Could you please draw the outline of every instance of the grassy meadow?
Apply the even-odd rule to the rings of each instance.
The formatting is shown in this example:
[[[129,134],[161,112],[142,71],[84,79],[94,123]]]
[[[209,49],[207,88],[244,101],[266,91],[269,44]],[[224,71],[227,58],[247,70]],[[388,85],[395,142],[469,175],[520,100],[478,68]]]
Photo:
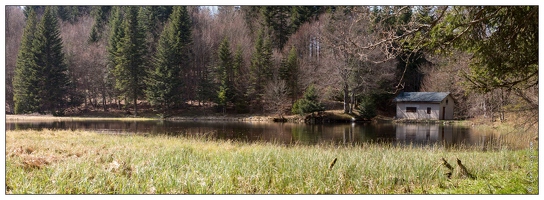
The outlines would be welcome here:
[[[83,131],[25,130],[25,131],[6,131],[6,193],[11,194],[538,194],[538,151],[537,146],[516,150],[478,151],[467,149],[444,149],[438,146],[430,147],[399,147],[376,144],[366,144],[336,147],[332,145],[305,146],[301,145],[288,146],[265,143],[247,143],[199,138],[187,138],[167,136],[116,135]],[[442,157],[453,167],[452,172],[443,164]],[[462,161],[465,171],[457,163],[457,158]]]

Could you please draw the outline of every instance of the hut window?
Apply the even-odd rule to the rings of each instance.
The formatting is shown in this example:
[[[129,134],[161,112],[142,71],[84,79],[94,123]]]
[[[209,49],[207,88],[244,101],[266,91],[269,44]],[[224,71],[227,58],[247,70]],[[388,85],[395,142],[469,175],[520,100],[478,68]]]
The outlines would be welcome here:
[[[406,112],[417,112],[417,108],[415,107],[406,107]]]
[[[431,114],[431,108],[429,107],[427,107],[427,114]]]
[[[448,99],[446,99],[446,104],[448,104]]]

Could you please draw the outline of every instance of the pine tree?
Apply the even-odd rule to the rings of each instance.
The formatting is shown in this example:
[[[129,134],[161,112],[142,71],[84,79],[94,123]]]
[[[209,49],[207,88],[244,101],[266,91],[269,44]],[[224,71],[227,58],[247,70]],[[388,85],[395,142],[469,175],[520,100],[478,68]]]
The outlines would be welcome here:
[[[264,26],[267,27],[272,38],[272,41],[274,45],[274,48],[283,49],[283,47],[287,42],[288,38],[291,33],[290,27],[291,27],[291,6],[265,6],[261,8],[261,13],[264,20]]]
[[[234,79],[233,60],[232,54],[230,50],[230,46],[228,38],[225,37],[219,47],[218,56],[219,54],[219,63],[216,72],[219,78],[219,91],[217,91],[218,95],[218,105],[222,107],[224,113],[228,102],[232,102],[234,94],[234,87],[233,83]]]
[[[158,43],[161,34],[164,29],[162,28],[164,23],[159,20],[157,6],[141,6],[140,9],[138,19],[139,22],[142,23],[143,32],[145,32],[149,55],[147,59],[151,60],[151,57],[156,54]]]
[[[242,74],[242,69],[244,65],[242,46],[238,46],[238,47],[234,56],[233,65],[234,81],[233,86],[234,84],[234,94],[232,102],[234,103],[236,112],[239,113],[244,113],[248,111],[248,105],[246,93],[248,80]]]
[[[248,91],[248,95],[250,99],[255,99],[258,103],[260,100],[259,95],[263,94],[262,93],[263,88],[262,65],[262,58],[263,36],[263,31],[261,30],[258,34],[255,43],[255,49],[251,59],[250,74],[250,78],[249,76],[250,82],[250,86]]]
[[[291,16],[290,33],[295,33],[302,24],[308,21],[312,14],[308,6],[293,6],[291,9]]]
[[[92,43],[97,42],[100,38],[100,36],[97,29],[98,29],[96,25],[93,25],[91,29],[91,32],[88,39],[88,43]]]
[[[189,14],[186,6],[178,6],[177,8],[175,7],[172,9],[178,9],[180,13],[178,22],[175,29],[180,31],[176,31],[176,44],[179,57],[178,58],[181,69],[181,73],[180,78],[183,82],[182,83],[183,85],[180,92],[187,93],[190,91],[194,90],[194,88],[189,88],[190,83],[189,82],[190,79],[186,78],[190,71],[192,50],[192,30],[191,32],[192,26],[192,22],[189,16]]]
[[[43,113],[48,111],[54,114],[61,114],[66,104],[66,93],[69,83],[67,75],[67,69],[62,51],[62,42],[58,24],[54,7],[46,7],[41,21],[37,26],[36,21],[36,15],[33,9],[29,9],[27,21],[20,50],[18,57],[16,73],[14,80],[15,94],[14,99],[16,113],[25,113],[38,112]]]
[[[121,96],[133,101],[134,107],[134,115],[137,116],[137,100],[143,95],[144,87],[144,80],[146,75],[144,55],[146,54],[145,36],[137,19],[138,13],[138,7],[132,6],[127,7],[126,15],[123,21],[122,25],[124,37],[122,37],[117,46],[117,53],[115,56],[116,65],[113,71],[116,82],[115,86],[119,91]]]
[[[262,54],[262,59],[261,63],[262,67],[262,75],[265,81],[268,81],[272,79],[272,69],[273,65],[272,56],[273,53],[272,48],[272,42],[270,38],[266,37],[263,44],[261,52]]]
[[[106,67],[106,81],[108,86],[113,89],[113,94],[118,97],[121,97],[120,93],[115,86],[115,78],[114,71],[116,64],[117,66],[117,61],[116,61],[118,45],[121,39],[125,35],[121,26],[123,19],[123,6],[112,6],[111,11],[111,15],[108,23],[110,27],[108,41],[108,45],[106,49],[107,51],[107,55],[108,63]]]
[[[14,95],[15,113],[17,114],[30,113],[38,110],[40,98],[37,91],[38,79],[37,67],[34,58],[35,56],[32,50],[32,42],[34,39],[34,32],[36,28],[36,14],[33,9],[24,10],[27,15],[26,26],[25,26],[17,58],[14,78],[13,82],[14,88]]]
[[[251,63],[250,76],[250,87],[248,91],[250,98],[255,100],[256,106],[261,105],[262,98],[264,93],[264,87],[272,77],[271,69],[272,67],[272,49],[270,40],[268,37],[264,38],[264,32],[262,29],[258,34],[257,39],[255,43],[255,51],[252,57]]]
[[[107,49],[108,53],[108,59],[111,67],[116,65],[116,58],[118,46],[119,41],[123,38],[124,34],[121,24],[123,20],[123,8],[119,6],[114,6],[112,9],[112,15],[109,22],[110,27],[110,31],[108,41],[108,45]]]
[[[243,52],[241,46],[238,46],[236,52],[234,56],[233,65],[234,81],[234,82],[238,82],[238,78],[240,77],[242,68],[244,64],[243,57]]]
[[[298,61],[297,57],[298,57],[296,48],[293,45],[290,50],[286,60],[284,60],[280,69],[280,78],[286,81],[287,90],[289,95],[290,95],[293,102],[294,102],[297,97],[298,93]]]
[[[93,26],[91,28],[91,32],[89,36],[88,41],[90,43],[97,42],[102,36],[103,28],[108,15],[111,8],[110,6],[93,6],[91,12],[91,16],[93,16],[94,20]]]
[[[185,7],[175,7],[168,24],[163,31],[159,40],[159,44],[155,58],[154,66],[154,70],[151,71],[148,79],[146,80],[147,88],[146,92],[148,100],[155,105],[160,105],[163,111],[163,114],[167,114],[167,110],[178,103],[182,97],[180,89],[182,85],[181,72],[181,68],[184,61],[179,59],[184,57],[184,50],[187,45],[179,40],[187,33],[182,33],[182,29],[184,24],[184,18],[186,14]]]
[[[303,115],[303,114],[316,112],[323,111],[324,111],[324,107],[319,100],[319,97],[315,88],[313,85],[310,85],[305,92],[303,96],[304,97],[300,99],[295,102],[292,108],[292,112],[295,114]]]
[[[68,68],[65,62],[65,60],[59,26],[55,12],[54,7],[48,6],[45,10],[41,23],[38,25],[36,37],[33,43],[33,46],[36,50],[37,65],[43,70],[44,78],[44,87],[41,91],[41,94],[44,98],[43,105],[43,109],[50,111],[54,114],[62,114],[63,110],[66,105],[67,101],[65,98],[67,95],[67,90],[69,86],[69,79],[67,75]]]

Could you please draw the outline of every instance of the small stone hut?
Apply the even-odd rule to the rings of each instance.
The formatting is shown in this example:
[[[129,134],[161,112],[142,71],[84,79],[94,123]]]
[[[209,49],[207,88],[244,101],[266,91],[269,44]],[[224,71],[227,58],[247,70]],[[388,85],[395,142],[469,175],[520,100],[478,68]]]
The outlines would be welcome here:
[[[393,100],[396,104],[396,119],[418,119],[441,120],[453,120],[454,100],[451,96],[449,92],[402,92]]]

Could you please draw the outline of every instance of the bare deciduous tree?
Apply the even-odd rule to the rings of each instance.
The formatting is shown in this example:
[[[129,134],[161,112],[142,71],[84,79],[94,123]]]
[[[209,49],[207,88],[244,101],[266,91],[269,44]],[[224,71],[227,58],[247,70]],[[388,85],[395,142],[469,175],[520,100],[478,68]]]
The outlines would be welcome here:
[[[288,95],[287,87],[285,81],[278,78],[274,78],[265,86],[265,103],[264,105],[266,110],[273,113],[278,115],[282,119],[287,110],[290,108],[290,101]]]
[[[88,43],[86,39],[89,36],[93,21],[92,17],[88,16],[83,16],[78,21],[78,23],[62,22],[61,25],[61,36],[63,39],[65,53],[69,70],[70,76],[75,87],[76,92],[83,95],[85,106],[98,107],[100,103],[98,102],[100,99],[104,109],[106,109],[106,102],[110,88],[107,84],[106,52],[105,37],[94,43]]]
[[[253,49],[253,43],[251,35],[246,25],[244,18],[243,13],[231,6],[222,6],[217,13],[212,13],[207,9],[201,9],[197,12],[192,13],[193,25],[193,50],[194,60],[192,68],[191,84],[190,88],[198,88],[199,84],[206,80],[213,81],[208,79],[214,75],[211,73],[217,59],[216,53],[223,38],[228,38],[231,45],[231,52],[242,51],[243,65],[239,71],[240,76],[247,76],[249,72],[249,62]],[[246,84],[248,79],[242,79],[240,80],[235,80],[235,86],[237,86],[237,90],[243,90]],[[191,94],[198,90],[187,91],[190,95],[189,99],[205,101],[210,99],[203,99],[196,94]]]
[[[14,113],[13,90],[13,84],[12,84],[16,62],[22,35],[25,24],[25,17],[22,9],[18,6],[5,6],[6,12],[6,22],[5,26],[6,30],[5,34],[5,57],[6,61],[5,65],[5,71],[6,75],[5,79],[6,93],[6,112],[10,113]]]
[[[399,54],[401,49],[396,43],[396,31],[400,28],[396,26],[387,26],[384,21],[377,21],[380,16],[373,11],[371,7],[339,7],[336,12],[332,13],[326,17],[324,23],[328,25],[321,38],[325,44],[326,51],[324,52],[327,56],[331,70],[329,74],[332,74],[337,81],[335,84],[342,93],[345,113],[352,113],[354,106],[356,93],[363,91],[364,92],[376,87],[376,84],[386,78],[392,78],[392,74],[394,67],[392,62]]]

